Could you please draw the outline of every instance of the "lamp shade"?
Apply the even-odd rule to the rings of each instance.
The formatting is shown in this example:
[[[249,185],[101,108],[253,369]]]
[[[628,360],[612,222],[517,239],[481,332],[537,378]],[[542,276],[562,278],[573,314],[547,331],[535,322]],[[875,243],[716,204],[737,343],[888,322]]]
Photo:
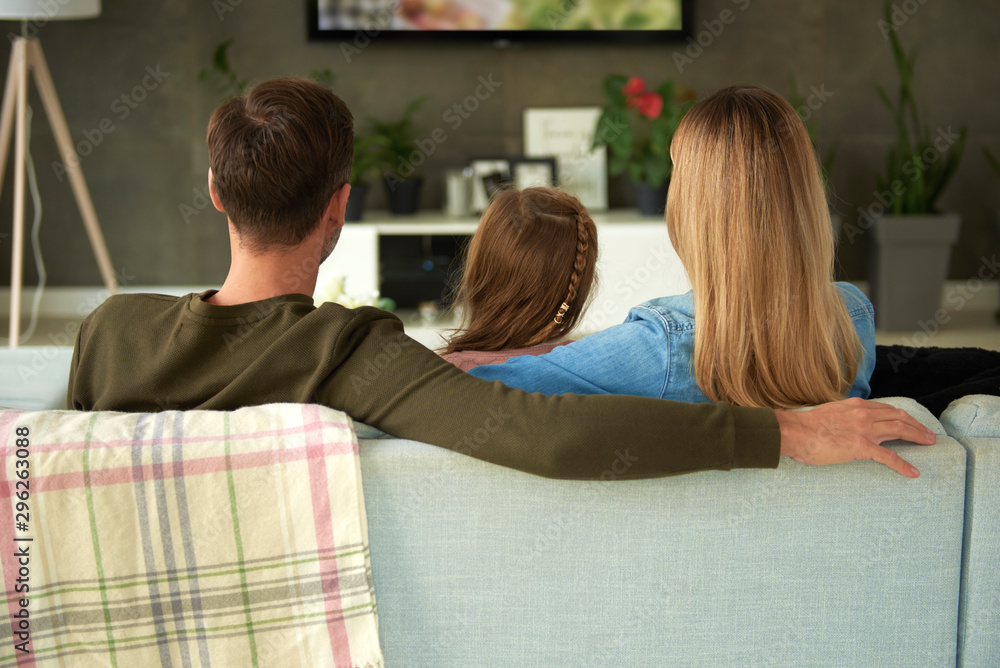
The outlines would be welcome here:
[[[0,0],[0,19],[57,20],[91,18],[99,16],[101,12],[101,0]]]

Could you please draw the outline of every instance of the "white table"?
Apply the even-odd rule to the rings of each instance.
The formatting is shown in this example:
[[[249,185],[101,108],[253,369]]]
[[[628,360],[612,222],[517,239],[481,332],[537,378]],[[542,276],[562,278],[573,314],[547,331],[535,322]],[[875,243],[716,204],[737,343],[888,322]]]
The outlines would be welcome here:
[[[635,211],[625,210],[593,214],[598,233],[599,257],[597,270],[598,282],[585,317],[575,332],[582,334],[591,333],[622,321],[631,307],[652,298],[685,292],[691,288],[686,273],[670,242],[665,223],[662,219],[642,216]],[[392,216],[387,213],[374,212],[368,214],[363,222],[345,224],[339,243],[332,255],[320,268],[319,287],[338,275],[346,279],[345,290],[348,295],[368,295],[379,290],[379,241],[382,236],[403,235],[473,235],[478,224],[477,218],[454,219],[438,212],[424,212],[411,217]]]

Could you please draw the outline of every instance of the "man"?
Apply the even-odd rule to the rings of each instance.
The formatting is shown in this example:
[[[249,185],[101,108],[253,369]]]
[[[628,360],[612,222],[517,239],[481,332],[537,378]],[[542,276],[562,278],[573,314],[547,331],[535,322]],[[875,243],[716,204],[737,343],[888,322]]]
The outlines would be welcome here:
[[[599,477],[615,460],[628,463],[619,479],[634,479],[700,470],[777,466],[780,453],[814,465],[873,458],[912,478],[919,473],[880,442],[897,438],[929,444],[935,437],[904,411],[872,402],[846,401],[796,413],[707,404],[691,405],[637,397],[529,394],[468,376],[404,335],[399,319],[375,308],[347,309],[335,304],[312,305],[319,264],[333,251],[343,223],[353,151],[353,121],[347,106],[328,89],[310,80],[287,78],[264,82],[242,97],[223,102],[210,119],[207,141],[210,159],[209,183],[213,204],[228,215],[231,246],[231,269],[220,290],[178,298],[156,295],[122,295],[109,298],[82,325],[74,350],[68,397],[70,408],[85,410],[229,409],[273,402],[320,402],[394,435],[435,444],[491,462],[550,477],[578,479]]]

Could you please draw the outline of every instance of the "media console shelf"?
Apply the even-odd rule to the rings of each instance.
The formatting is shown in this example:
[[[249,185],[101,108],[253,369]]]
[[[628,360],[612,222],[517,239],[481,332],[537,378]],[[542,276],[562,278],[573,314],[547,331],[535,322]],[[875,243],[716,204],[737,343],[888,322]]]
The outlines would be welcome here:
[[[686,292],[690,287],[686,274],[670,242],[664,221],[660,218],[643,217],[635,211],[625,210],[593,214],[598,233],[599,257],[597,270],[598,282],[586,315],[576,331],[581,334],[590,333],[623,321],[631,307],[655,297]],[[472,236],[478,225],[478,218],[452,218],[437,212],[423,212],[411,217],[393,216],[387,213],[373,212],[362,222],[346,222],[338,246],[329,259],[321,265],[318,287],[338,276],[345,278],[345,289],[348,295],[369,295],[380,290],[379,243],[383,236]]]

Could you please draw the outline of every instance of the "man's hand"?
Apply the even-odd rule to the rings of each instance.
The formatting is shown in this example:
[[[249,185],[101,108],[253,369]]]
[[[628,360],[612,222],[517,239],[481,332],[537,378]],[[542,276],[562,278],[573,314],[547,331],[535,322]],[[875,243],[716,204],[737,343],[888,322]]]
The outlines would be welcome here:
[[[935,443],[935,435],[905,411],[883,403],[854,398],[822,405],[812,410],[798,412],[776,411],[781,437],[781,453],[804,463],[816,465],[834,464],[864,459],[871,459],[886,465],[907,477],[914,478],[919,477],[919,471],[893,451],[880,445],[884,441],[898,439],[929,445]]]

